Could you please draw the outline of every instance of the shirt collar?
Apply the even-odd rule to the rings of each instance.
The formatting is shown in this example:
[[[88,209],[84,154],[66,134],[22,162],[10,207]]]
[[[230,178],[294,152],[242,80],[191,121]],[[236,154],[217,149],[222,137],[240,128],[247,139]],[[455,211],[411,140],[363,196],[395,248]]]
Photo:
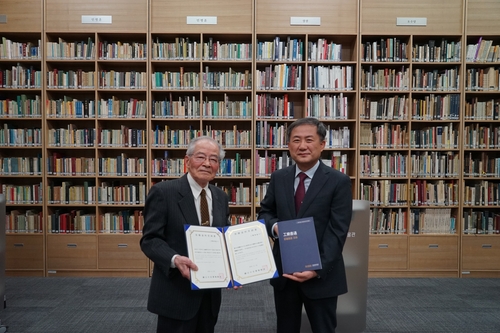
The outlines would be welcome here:
[[[317,169],[318,169],[320,161],[318,160],[314,166],[308,170],[306,171],[301,171],[296,165],[295,177],[297,177],[299,173],[303,172],[307,175],[309,179],[312,179],[313,176]]]
[[[199,185],[189,173],[187,173],[187,178],[192,191],[194,197],[197,198],[198,198],[203,188]],[[208,197],[211,197],[211,193],[209,189],[208,184],[207,185],[205,188],[204,188]]]

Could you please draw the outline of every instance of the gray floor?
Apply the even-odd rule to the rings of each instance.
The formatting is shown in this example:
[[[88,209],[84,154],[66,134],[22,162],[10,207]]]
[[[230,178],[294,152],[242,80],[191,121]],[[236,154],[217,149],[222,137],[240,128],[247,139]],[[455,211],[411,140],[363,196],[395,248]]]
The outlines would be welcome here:
[[[145,310],[149,282],[148,278],[7,278],[6,285],[7,306],[0,314],[1,322],[9,327],[7,332],[42,333],[100,333],[155,332],[155,316]],[[379,279],[369,279],[366,332],[453,332],[500,333],[500,279]],[[223,290],[223,303],[216,333],[274,333],[275,321],[271,288],[267,281],[244,286],[240,291]]]

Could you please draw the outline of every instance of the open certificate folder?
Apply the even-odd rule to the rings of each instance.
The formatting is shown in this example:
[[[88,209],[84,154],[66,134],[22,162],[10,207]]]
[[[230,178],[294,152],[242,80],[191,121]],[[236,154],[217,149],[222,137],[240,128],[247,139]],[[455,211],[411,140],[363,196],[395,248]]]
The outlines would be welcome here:
[[[191,289],[218,288],[229,288],[272,278],[279,276],[277,271],[265,225],[262,221],[254,221],[222,228],[191,225],[185,225],[185,229],[188,248],[188,256],[198,267],[198,271],[191,270]]]

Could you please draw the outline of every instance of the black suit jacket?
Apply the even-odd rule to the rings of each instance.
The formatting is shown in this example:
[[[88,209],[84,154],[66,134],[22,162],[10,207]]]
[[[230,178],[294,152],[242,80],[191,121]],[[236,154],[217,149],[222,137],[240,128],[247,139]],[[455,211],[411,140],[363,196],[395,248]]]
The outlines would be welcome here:
[[[305,196],[299,212],[295,213],[294,194],[295,165],[276,171],[271,175],[270,183],[265,196],[261,203],[261,207],[258,218],[265,220],[268,233],[272,235],[271,230],[274,223],[281,221],[295,219],[303,217],[313,217],[315,226],[322,265],[322,269],[317,271],[319,278],[315,278],[300,284],[302,291],[308,298],[315,299],[337,296],[347,292],[347,286],[344,262],[342,252],[351,220],[352,210],[352,194],[350,177],[320,162],[319,166],[313,177]],[[279,240],[276,240],[273,249],[275,260],[280,274],[279,278],[270,280],[274,288],[283,289],[289,280],[281,276],[282,271]]]
[[[190,281],[182,276],[177,268],[170,267],[172,257],[176,254],[188,256],[186,239],[184,229],[184,224],[200,225],[197,214],[193,195],[186,174],[178,179],[158,183],[151,187],[146,200],[144,211],[145,220],[142,237],[140,242],[142,250],[148,258],[152,260],[154,264],[147,306],[148,310],[159,315],[180,320],[189,320],[197,313],[203,293],[208,292],[212,293],[214,315],[218,314],[221,301],[221,294],[220,289],[191,290]],[[212,195],[212,208],[213,220],[212,225],[221,227],[229,225],[229,216],[228,197],[222,190],[211,184],[209,185]]]

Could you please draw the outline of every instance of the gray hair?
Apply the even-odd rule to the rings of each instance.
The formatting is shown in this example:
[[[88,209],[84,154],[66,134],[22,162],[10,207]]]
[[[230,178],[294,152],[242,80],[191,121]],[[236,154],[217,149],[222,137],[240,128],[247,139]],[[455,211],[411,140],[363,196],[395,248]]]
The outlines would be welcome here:
[[[221,144],[216,140],[211,137],[207,136],[200,136],[191,140],[188,146],[186,153],[187,156],[192,156],[194,153],[197,143],[201,141],[208,141],[218,146],[219,152],[219,160],[223,160],[225,156],[225,152]]]

